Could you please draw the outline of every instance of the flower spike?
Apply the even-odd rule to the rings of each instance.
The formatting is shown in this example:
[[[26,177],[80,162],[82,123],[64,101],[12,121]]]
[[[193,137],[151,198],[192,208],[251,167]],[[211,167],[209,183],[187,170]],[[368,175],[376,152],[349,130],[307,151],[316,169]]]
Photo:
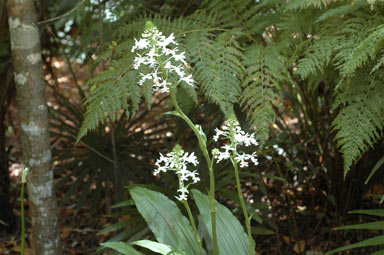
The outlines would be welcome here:
[[[247,161],[250,160],[252,161],[254,165],[259,165],[256,156],[256,151],[251,154],[247,154],[243,152],[238,152],[237,146],[243,146],[248,147],[253,145],[256,146],[258,145],[253,133],[251,134],[244,132],[241,128],[235,116],[231,115],[229,119],[223,125],[221,130],[217,128],[215,129],[216,133],[213,138],[214,141],[218,141],[221,137],[224,138],[229,139],[230,143],[225,145],[221,146],[222,151],[215,149],[214,156],[217,160],[217,162],[228,159],[233,159],[240,163],[241,168],[247,167],[249,166]]]
[[[166,37],[157,29],[151,21],[148,21],[145,26],[145,30],[138,41],[135,37],[135,45],[132,47],[131,52],[136,52],[133,68],[136,69],[143,67],[151,72],[141,73],[141,78],[138,85],[142,85],[148,81],[153,81],[153,91],[159,91],[163,93],[169,92],[169,87],[173,85],[169,80],[169,76],[173,76],[178,83],[183,82],[191,86],[194,86],[194,80],[192,79],[192,75],[187,75],[185,69],[187,65],[185,58],[185,52],[180,52],[178,48],[177,49],[178,44],[173,33]]]
[[[185,181],[186,182],[190,180],[194,183],[197,183],[200,179],[196,170],[192,171],[188,170],[187,167],[188,164],[192,164],[193,166],[197,166],[199,162],[193,152],[191,153],[184,152],[180,145],[176,145],[172,151],[165,156],[161,154],[159,159],[157,160],[155,164],[158,168],[154,170],[154,175],[161,173],[159,172],[175,171],[178,177],[179,181],[179,189],[176,191],[180,193],[180,195],[176,197],[179,201],[186,200],[189,192],[188,188],[191,183],[185,185]]]

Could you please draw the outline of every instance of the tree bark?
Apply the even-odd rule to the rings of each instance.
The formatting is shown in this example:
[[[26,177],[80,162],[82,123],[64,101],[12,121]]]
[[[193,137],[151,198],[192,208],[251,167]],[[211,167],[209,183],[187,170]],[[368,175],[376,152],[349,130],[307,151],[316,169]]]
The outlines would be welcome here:
[[[32,229],[34,246],[36,255],[61,255],[62,251],[58,220],[57,208],[53,186],[53,180],[52,163],[48,125],[48,114],[45,96],[45,84],[42,69],[42,62],[38,27],[36,24],[36,12],[33,0],[7,0],[8,19],[10,34],[12,53],[12,61],[14,68],[14,77],[16,85],[16,90],[18,106],[18,115],[21,128],[21,138],[23,154],[23,160],[25,164],[29,169],[27,182],[29,205],[31,211]]]

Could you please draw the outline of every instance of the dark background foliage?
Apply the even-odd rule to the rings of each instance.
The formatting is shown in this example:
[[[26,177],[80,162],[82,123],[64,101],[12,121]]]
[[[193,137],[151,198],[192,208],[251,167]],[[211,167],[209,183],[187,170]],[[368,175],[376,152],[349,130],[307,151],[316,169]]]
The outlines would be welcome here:
[[[376,232],[332,231],[333,227],[366,220],[346,214],[350,209],[381,208],[382,182],[382,132],[384,111],[382,79],[383,47],[383,3],[379,1],[278,0],[258,1],[243,0],[235,1],[167,0],[69,1],[35,1],[38,7],[45,74],[48,86],[52,141],[58,190],[61,207],[88,208],[93,216],[108,212],[113,217],[107,222],[119,221],[100,232],[101,236],[113,233],[111,240],[136,240],[149,236],[150,232],[128,196],[124,186],[144,185],[154,190],[159,190],[173,198],[178,184],[172,176],[154,177],[151,170],[159,152],[166,153],[178,142],[188,151],[198,151],[193,135],[182,122],[164,113],[170,108],[167,98],[138,87],[135,73],[131,69],[134,56],[130,51],[134,38],[140,35],[146,21],[150,19],[165,34],[174,33],[186,55],[198,87],[196,91],[183,89],[178,92],[178,101],[195,123],[201,124],[209,138],[229,113],[235,112],[244,129],[255,132],[260,143],[258,150],[260,165],[243,172],[241,176],[257,246],[262,254],[305,254],[299,248],[304,241],[306,251],[315,249],[324,251],[346,244],[345,240],[360,241]],[[13,84],[6,16],[1,2],[0,17],[0,96],[1,114],[0,131],[7,139],[0,139],[0,206],[8,209],[10,187],[6,164],[16,163],[18,154],[9,140],[18,133],[12,118]],[[231,165],[221,164],[216,167],[217,199],[240,216]],[[201,165],[202,182],[194,188],[205,192],[209,176]],[[11,213],[1,210],[0,219],[15,228]],[[372,170],[376,171],[374,177],[364,184]],[[111,210],[112,204],[122,202],[116,209]],[[12,125],[15,130],[15,135],[7,131]],[[365,249],[355,254],[368,254]]]

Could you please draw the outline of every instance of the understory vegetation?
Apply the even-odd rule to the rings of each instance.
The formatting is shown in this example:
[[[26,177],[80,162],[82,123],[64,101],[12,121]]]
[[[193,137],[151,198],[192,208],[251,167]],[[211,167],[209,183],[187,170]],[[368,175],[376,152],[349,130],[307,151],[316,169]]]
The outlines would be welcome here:
[[[96,219],[108,215],[97,227],[96,244],[91,244],[94,253],[157,254],[274,254],[384,254],[383,220],[384,178],[383,130],[384,122],[384,1],[376,0],[177,0],[127,0],[83,1],[67,0],[36,3],[39,14],[44,70],[47,88],[56,191],[60,208],[72,208],[75,215],[85,213]],[[0,51],[0,80],[7,86],[1,86],[0,101],[8,129],[5,137],[10,141],[18,132],[11,115],[14,110],[12,70],[5,12],[0,9]],[[20,152],[11,142],[4,143],[11,163],[21,162]]]

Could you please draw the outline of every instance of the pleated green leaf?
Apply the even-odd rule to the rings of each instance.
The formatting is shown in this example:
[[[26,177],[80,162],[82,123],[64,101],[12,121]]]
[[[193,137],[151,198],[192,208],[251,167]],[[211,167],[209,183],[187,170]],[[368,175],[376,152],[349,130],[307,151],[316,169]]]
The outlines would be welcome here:
[[[384,243],[384,235],[379,236],[375,237],[374,237],[360,242],[349,245],[335,249],[325,254],[329,255],[342,251],[355,248],[365,247],[370,246],[383,245]]]
[[[218,241],[220,255],[245,255],[250,254],[248,238],[242,226],[235,216],[231,212],[229,209],[215,201],[216,219],[216,229]],[[203,221],[206,228],[209,232],[210,236],[212,236],[211,221],[211,212],[210,208],[209,197],[203,194],[197,190],[192,190],[193,195],[200,212]]]
[[[378,251],[371,254],[372,255],[380,255],[384,254],[384,249],[379,251]]]
[[[350,214],[360,214],[371,215],[375,216],[384,217],[384,209],[362,209],[360,210],[354,210],[347,212]]]
[[[106,243],[102,243],[101,245],[112,249],[117,251],[125,255],[143,255],[143,253],[139,252],[136,250],[131,246],[126,243],[122,242],[108,242]]]
[[[187,218],[182,215],[176,204],[167,197],[161,193],[140,187],[136,187],[129,190],[138,210],[143,217],[154,234],[158,242],[165,244],[177,249],[179,251],[187,251],[189,255],[199,254],[199,248],[197,243],[195,242],[193,230]]]
[[[275,233],[271,230],[263,227],[252,227],[251,230],[252,228],[252,233],[258,235],[272,235]]]
[[[185,255],[185,253],[179,253],[174,251],[170,246],[160,243],[149,240],[139,240],[141,241],[136,241],[131,243],[131,244],[143,247],[148,249],[154,252],[164,255],[170,255],[168,254],[177,255]]]
[[[384,221],[375,221],[377,222],[373,222],[360,224],[351,225],[343,226],[335,228],[337,230],[357,229],[371,229],[380,230],[384,230]]]

